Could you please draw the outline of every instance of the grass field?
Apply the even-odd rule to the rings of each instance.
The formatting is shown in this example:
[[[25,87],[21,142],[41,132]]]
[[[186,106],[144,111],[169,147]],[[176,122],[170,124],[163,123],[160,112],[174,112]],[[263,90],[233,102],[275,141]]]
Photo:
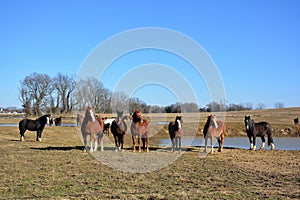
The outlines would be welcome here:
[[[131,153],[131,140],[127,133],[125,140],[126,152],[114,152],[112,147],[103,152],[99,152],[94,156],[83,152],[82,144],[75,127],[46,127],[43,134],[42,142],[35,142],[35,133],[28,131],[24,142],[19,142],[18,127],[0,127],[0,199],[207,199],[300,199],[300,151],[282,151],[278,150],[252,151],[241,149],[226,149],[222,152],[211,155],[203,154],[199,147],[189,147],[187,151],[180,156],[169,151],[159,152],[158,142],[167,135],[164,125],[152,125],[151,129],[152,135],[150,153]],[[293,118],[300,116],[300,108],[239,112],[227,112],[226,123],[229,129],[228,136],[244,135],[244,115],[250,115],[258,121],[263,120],[270,121],[277,134],[287,136],[297,136],[297,126],[293,126]],[[142,173],[133,173],[114,169],[103,163],[104,161],[122,158],[128,155],[135,159],[124,162],[115,161],[117,165],[126,166],[133,162],[137,165],[145,165],[146,158],[166,159],[176,157],[164,168],[152,172]],[[187,133],[197,130],[196,137],[201,137],[201,132],[207,113],[201,114],[198,122],[198,114],[196,118],[185,119],[184,128]],[[16,123],[21,119],[5,118],[0,118],[0,123]],[[162,120],[161,115],[146,116],[153,122]],[[73,122],[69,116],[65,116],[64,123]],[[168,116],[162,119],[172,120],[174,116]]]

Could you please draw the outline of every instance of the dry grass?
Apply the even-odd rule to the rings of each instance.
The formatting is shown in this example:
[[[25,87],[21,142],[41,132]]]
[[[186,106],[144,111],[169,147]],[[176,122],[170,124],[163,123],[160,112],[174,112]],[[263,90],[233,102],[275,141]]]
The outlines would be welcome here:
[[[157,171],[145,173],[133,173],[115,170],[98,161],[88,153],[84,153],[80,139],[75,127],[46,127],[43,134],[42,142],[35,142],[35,133],[31,132],[26,133],[25,142],[19,142],[18,127],[0,127],[0,199],[207,199],[300,199],[300,173],[299,169],[300,157],[300,151],[251,151],[240,149],[226,149],[221,153],[199,157],[199,147],[191,148],[185,153],[167,166]],[[292,119],[299,114],[299,109],[293,110],[282,110],[272,111],[227,113],[226,123],[231,127],[231,123],[238,123],[242,130],[244,125],[243,120],[245,114],[251,114],[257,121],[267,119],[274,125],[292,127]],[[165,133],[161,132],[151,138],[152,151],[148,153],[139,153],[123,152],[127,154],[132,154],[138,159],[142,157],[149,157],[158,154],[156,150],[160,147],[153,148]],[[155,133],[164,130],[164,125],[154,125],[151,130]],[[108,155],[123,155],[110,150],[98,153],[103,156]],[[127,135],[125,148],[131,148],[131,138]],[[200,124],[204,122],[207,112],[200,120]],[[175,156],[170,152],[164,152],[165,155]],[[160,118],[152,116],[151,121]],[[175,117],[170,115],[168,119],[172,119]],[[104,157],[109,160],[109,156]]]

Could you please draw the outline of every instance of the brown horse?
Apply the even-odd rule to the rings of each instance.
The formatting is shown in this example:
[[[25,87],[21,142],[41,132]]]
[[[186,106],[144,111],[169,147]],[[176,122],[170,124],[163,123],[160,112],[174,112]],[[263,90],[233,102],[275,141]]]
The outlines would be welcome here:
[[[181,151],[181,142],[183,133],[183,129],[182,122],[183,124],[182,117],[180,116],[176,116],[175,121],[169,123],[168,129],[169,131],[170,138],[172,142],[172,151],[175,152],[175,150],[178,149],[179,149],[179,154]],[[175,145],[176,146],[176,149],[175,149]]]
[[[219,147],[218,151],[221,152],[223,148],[224,140],[224,139],[226,135],[226,124],[221,121],[217,121],[215,115],[209,115],[207,118],[207,120],[203,130],[205,141],[205,148],[204,152],[207,152],[207,146],[208,138],[212,139],[211,140],[211,152],[209,153],[213,154],[214,139],[215,137],[218,138]]]
[[[138,149],[140,153],[141,151],[141,140],[143,143],[143,149],[144,151],[146,147],[146,152],[149,152],[149,141],[150,125],[148,120],[144,119],[142,119],[141,115],[141,111],[138,109],[137,111],[136,109],[132,115],[131,133],[133,142],[133,152],[137,151],[136,150],[136,136],[138,136]]]
[[[101,151],[103,151],[103,144],[102,140],[103,134],[103,123],[102,119],[98,117],[96,120],[94,113],[94,112],[92,107],[88,106],[87,110],[86,110],[84,119],[81,126],[81,130],[84,142],[84,145],[86,149],[87,137],[89,134],[90,138],[90,152],[96,151],[97,149],[98,142],[100,143],[101,141]],[[93,142],[94,144],[94,150],[93,147]]]

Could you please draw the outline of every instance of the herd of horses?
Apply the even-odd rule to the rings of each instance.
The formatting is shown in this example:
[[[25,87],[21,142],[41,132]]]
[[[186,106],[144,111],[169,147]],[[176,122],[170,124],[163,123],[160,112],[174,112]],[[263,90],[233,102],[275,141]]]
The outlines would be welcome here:
[[[144,151],[149,152],[150,121],[143,118],[140,110],[135,110],[130,117],[124,115],[122,111],[117,111],[117,117],[110,120],[109,123],[105,123],[106,119],[96,116],[92,107],[88,105],[84,117],[77,115],[77,124],[80,128],[82,135],[85,148],[87,151],[87,138],[89,137],[90,146],[89,148],[90,152],[97,151],[99,143],[102,152],[104,149],[103,142],[104,132],[109,133],[109,129],[113,135],[115,142],[115,151],[124,151],[124,137],[127,130],[127,125],[124,120],[132,120],[130,129],[133,145],[133,152],[136,152],[136,145],[139,152]],[[244,122],[246,131],[250,144],[250,150],[256,150],[256,137],[260,137],[262,141],[260,149],[263,150],[265,147],[265,136],[267,136],[268,142],[267,144],[273,149],[275,148],[274,142],[272,136],[272,128],[269,122],[260,122],[256,123],[250,116],[245,116]],[[204,152],[207,152],[209,138],[211,142],[211,149],[209,153],[214,153],[214,140],[217,139],[219,146],[218,151],[221,152],[223,148],[224,141],[226,134],[226,127],[225,123],[216,119],[216,115],[211,114],[208,117],[203,129],[203,133],[205,142]],[[24,141],[24,135],[26,130],[32,131],[36,131],[37,135],[36,140],[41,142],[42,133],[46,124],[49,124],[50,120],[50,115],[46,114],[34,120],[25,118],[19,122],[20,141]],[[183,121],[181,116],[176,116],[175,120],[169,123],[168,128],[169,133],[172,145],[172,152],[178,151],[181,152],[181,145],[183,134]],[[61,123],[61,116],[58,122]],[[295,124],[299,122],[295,119]]]

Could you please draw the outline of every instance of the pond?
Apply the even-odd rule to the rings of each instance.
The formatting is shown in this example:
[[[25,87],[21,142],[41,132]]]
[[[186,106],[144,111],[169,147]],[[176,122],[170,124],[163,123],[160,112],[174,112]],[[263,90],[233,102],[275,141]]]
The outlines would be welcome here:
[[[300,150],[300,138],[284,137],[275,137],[277,138],[273,138],[276,150]],[[230,138],[225,138],[224,144],[224,148],[239,148],[248,149],[250,145],[249,146],[249,141],[248,137],[228,137]],[[205,142],[204,143],[204,138],[200,138],[196,137],[198,138],[183,138],[182,145],[183,146],[204,146]],[[170,138],[161,140],[160,146],[167,146],[171,145],[170,142]],[[259,149],[261,145],[261,138],[256,138],[256,145],[257,149]],[[267,146],[267,137],[266,140],[266,144],[265,149],[270,149],[270,146]],[[219,146],[218,145],[217,140],[215,140],[215,147]],[[208,140],[209,148],[210,146],[210,140]]]

